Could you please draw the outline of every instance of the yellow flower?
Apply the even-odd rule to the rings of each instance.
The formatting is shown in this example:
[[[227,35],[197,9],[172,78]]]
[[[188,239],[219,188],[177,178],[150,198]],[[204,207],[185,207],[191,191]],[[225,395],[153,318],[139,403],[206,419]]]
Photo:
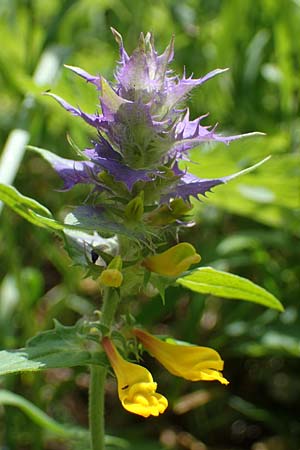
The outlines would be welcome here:
[[[147,350],[171,373],[192,381],[199,381],[203,380],[208,381],[216,380],[223,384],[230,383],[223,377],[221,372],[224,364],[219,354],[214,350],[210,348],[188,345],[183,345],[164,342],[144,331],[140,329],[134,329],[133,333],[142,343]]]
[[[102,342],[103,347],[110,361],[117,378],[118,388],[118,394],[123,407],[128,411],[148,418],[150,415],[157,416],[165,411],[168,405],[168,402],[166,398],[160,394],[156,393],[157,384],[153,380],[151,373],[145,368],[136,364],[131,363],[123,359],[109,338],[105,337]]]
[[[201,258],[199,254],[197,254],[195,248],[191,244],[187,243],[179,243],[162,253],[153,255],[147,258],[143,261],[143,265],[150,271],[155,272],[162,275],[175,277],[179,275],[183,272],[189,269],[190,265],[200,262]]]

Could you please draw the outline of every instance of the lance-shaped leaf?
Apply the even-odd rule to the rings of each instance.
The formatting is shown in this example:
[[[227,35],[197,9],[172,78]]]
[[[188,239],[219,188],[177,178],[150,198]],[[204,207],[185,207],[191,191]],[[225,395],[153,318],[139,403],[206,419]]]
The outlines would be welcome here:
[[[13,187],[8,185],[0,184],[0,198],[5,204],[11,208],[18,214],[27,220],[35,225],[57,231],[59,230],[63,230],[64,226],[63,224],[55,220],[49,210],[35,200],[31,198],[24,196]]]
[[[253,302],[279,311],[283,311],[283,306],[277,298],[263,288],[248,280],[239,276],[228,273],[209,267],[204,267],[196,270],[184,277],[176,279],[176,282],[186,288],[199,293],[207,294],[211,294],[216,296]]]

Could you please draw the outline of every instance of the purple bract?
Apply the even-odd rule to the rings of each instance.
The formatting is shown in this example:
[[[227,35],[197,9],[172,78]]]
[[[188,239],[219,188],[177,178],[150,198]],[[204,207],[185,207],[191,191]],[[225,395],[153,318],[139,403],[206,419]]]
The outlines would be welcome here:
[[[226,181],[233,176],[213,179],[199,179],[178,169],[178,161],[188,158],[187,152],[203,142],[215,141],[227,144],[234,140],[261,133],[250,133],[242,135],[224,136],[216,133],[215,128],[201,125],[201,121],[205,116],[190,121],[189,109],[181,107],[187,95],[191,90],[228,69],[217,69],[200,78],[194,79],[185,75],[181,79],[168,68],[174,52],[174,38],[160,56],[156,51],[151,33],[141,34],[138,46],[130,57],[125,50],[121,35],[112,30],[120,49],[120,60],[117,66],[114,84],[110,84],[102,76],[94,76],[79,68],[71,66],[65,66],[96,87],[99,95],[100,113],[88,114],[72,106],[58,96],[51,94],[66,110],[82,119],[97,130],[98,139],[92,148],[83,151],[86,161],[74,161],[53,157],[51,163],[65,183],[64,188],[68,189],[78,183],[90,183],[99,191],[107,190],[104,182],[99,180],[99,176],[103,171],[112,176],[115,181],[123,183],[130,193],[137,182],[152,183],[165,176],[164,166],[173,172],[172,181],[162,183],[163,188],[158,197],[158,203],[164,203],[173,198],[180,197],[186,201],[191,196],[203,195],[213,187]]]

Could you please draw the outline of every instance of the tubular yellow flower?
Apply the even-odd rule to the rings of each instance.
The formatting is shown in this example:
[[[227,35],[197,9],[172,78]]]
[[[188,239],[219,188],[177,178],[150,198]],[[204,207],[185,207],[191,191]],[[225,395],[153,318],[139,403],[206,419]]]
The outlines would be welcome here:
[[[224,364],[219,354],[214,350],[210,348],[190,345],[183,345],[164,342],[144,331],[140,329],[134,329],[133,333],[142,343],[147,350],[171,373],[175,375],[191,381],[211,381],[216,380],[223,384],[230,383],[223,377],[221,372]]]
[[[184,271],[188,270],[191,265],[200,262],[201,258],[199,254],[197,254],[195,248],[191,244],[183,242],[185,243],[180,243],[174,246],[162,253],[153,255],[147,258],[143,261],[143,265],[149,270],[157,273],[161,275],[170,276],[176,276],[180,275]]]
[[[110,361],[117,378],[118,388],[118,394],[123,407],[129,412],[140,415],[144,417],[149,417],[150,415],[157,416],[165,411],[168,405],[168,402],[166,398],[160,394],[156,393],[157,384],[153,380],[151,373],[145,368],[136,364],[131,363],[123,359],[109,338],[105,337],[102,341],[103,347]]]

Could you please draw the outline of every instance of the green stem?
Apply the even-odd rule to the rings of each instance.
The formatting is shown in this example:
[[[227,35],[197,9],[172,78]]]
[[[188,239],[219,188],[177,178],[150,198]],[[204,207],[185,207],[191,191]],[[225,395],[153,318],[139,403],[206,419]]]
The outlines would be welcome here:
[[[118,292],[114,289],[108,288],[104,291],[103,300],[103,304],[101,313],[101,323],[107,327],[110,328],[113,322],[115,314],[120,298]]]
[[[93,365],[92,364],[90,374],[89,406],[89,420],[90,424],[91,446],[91,450],[104,450],[105,429],[104,424],[104,403],[105,385],[107,369],[104,367]],[[102,324],[109,328],[111,327],[119,300],[119,294],[114,290],[107,288],[104,293],[101,320]]]
[[[106,374],[107,370],[103,367],[93,365],[91,366],[90,377],[89,404],[89,419],[90,423],[91,443],[91,450],[104,450],[105,427],[104,426],[104,390],[105,386]]]

